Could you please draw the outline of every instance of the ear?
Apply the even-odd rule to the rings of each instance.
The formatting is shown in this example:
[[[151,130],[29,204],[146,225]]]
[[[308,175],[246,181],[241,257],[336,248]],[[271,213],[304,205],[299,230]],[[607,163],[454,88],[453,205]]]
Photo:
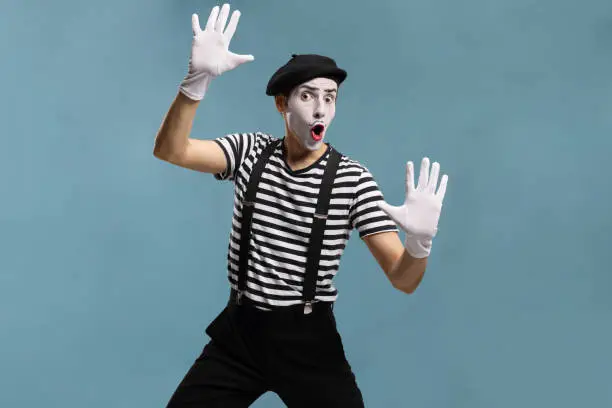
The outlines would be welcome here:
[[[277,95],[273,98],[275,98],[275,104],[278,111],[281,114],[285,112],[287,107],[287,100],[286,96],[281,94],[282,95]]]

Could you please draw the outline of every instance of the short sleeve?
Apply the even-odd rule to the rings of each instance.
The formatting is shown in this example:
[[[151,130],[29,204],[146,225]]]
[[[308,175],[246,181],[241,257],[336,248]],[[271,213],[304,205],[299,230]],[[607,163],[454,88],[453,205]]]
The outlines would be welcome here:
[[[249,155],[255,144],[257,133],[236,133],[213,139],[220,146],[224,153],[227,164],[225,171],[213,175],[218,180],[232,180],[233,182],[237,170],[241,165],[245,158]]]
[[[359,178],[354,194],[354,200],[349,213],[351,228],[355,228],[358,231],[360,238],[373,234],[383,232],[399,232],[395,223],[386,213],[379,209],[377,203],[382,202],[384,198],[377,183],[368,169],[364,168]]]

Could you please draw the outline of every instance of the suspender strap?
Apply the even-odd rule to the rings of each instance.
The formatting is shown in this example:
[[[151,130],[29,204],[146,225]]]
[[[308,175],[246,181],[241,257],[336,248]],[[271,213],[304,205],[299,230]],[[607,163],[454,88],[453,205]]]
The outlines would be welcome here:
[[[240,246],[239,259],[238,286],[239,290],[236,297],[236,303],[241,305],[241,295],[245,292],[247,287],[248,263],[250,247],[251,227],[256,195],[258,187],[263,171],[268,160],[274,150],[283,141],[280,140],[274,143],[271,143],[264,149],[255,163],[250,176],[242,203],[242,218],[240,234]]]
[[[303,291],[303,299],[305,302],[305,311],[306,315],[312,311],[312,303],[316,294],[316,283],[318,275],[320,257],[322,249],[324,234],[333,184],[340,160],[340,155],[335,149],[331,148],[321,184],[316,209],[314,214],[309,246],[307,252],[307,263],[305,273]]]

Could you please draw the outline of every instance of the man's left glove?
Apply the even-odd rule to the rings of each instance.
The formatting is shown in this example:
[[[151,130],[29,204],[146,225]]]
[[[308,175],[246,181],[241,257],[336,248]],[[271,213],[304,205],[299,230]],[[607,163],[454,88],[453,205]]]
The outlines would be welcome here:
[[[436,234],[447,184],[448,176],[443,175],[438,186],[440,167],[439,163],[435,162],[431,165],[431,172],[429,159],[426,157],[422,159],[418,185],[414,186],[414,167],[413,162],[409,161],[406,168],[406,198],[403,206],[392,206],[383,201],[379,203],[379,208],[385,212],[406,234],[404,244],[409,254],[416,258],[423,258],[429,256],[431,250],[432,240]]]

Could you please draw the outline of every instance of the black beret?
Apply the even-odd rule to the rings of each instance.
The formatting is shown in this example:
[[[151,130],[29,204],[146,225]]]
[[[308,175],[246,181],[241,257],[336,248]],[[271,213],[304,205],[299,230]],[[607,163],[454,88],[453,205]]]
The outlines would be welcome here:
[[[338,67],[333,59],[324,56],[313,54],[303,54],[299,55],[293,54],[291,59],[274,73],[267,84],[266,94],[272,96],[283,93],[287,93],[296,86],[312,79],[320,77],[332,79],[339,85],[344,81],[347,75],[346,71]]]

